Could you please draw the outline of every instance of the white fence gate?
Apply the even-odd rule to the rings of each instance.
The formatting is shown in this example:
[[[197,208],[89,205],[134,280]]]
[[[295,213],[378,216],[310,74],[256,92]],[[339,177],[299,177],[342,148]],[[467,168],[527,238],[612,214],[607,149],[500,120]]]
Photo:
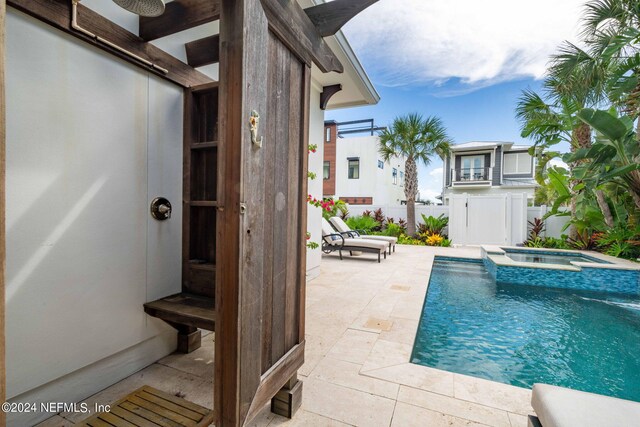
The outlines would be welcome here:
[[[525,194],[503,194],[486,196],[462,194],[450,197],[449,230],[449,237],[457,244],[469,245],[486,244],[501,244],[514,245],[526,241],[527,229],[527,200]]]
[[[545,206],[539,207],[527,207],[527,199],[525,194],[519,193],[497,195],[472,195],[464,194],[451,196],[450,206],[434,205],[416,205],[416,222],[423,223],[421,215],[430,216],[438,216],[442,214],[450,218],[447,232],[454,244],[469,245],[487,244],[514,245],[524,242],[528,235],[527,221],[531,221],[535,218],[541,218],[551,209]],[[375,205],[354,205],[349,207],[350,216],[360,215],[366,210],[373,211],[381,207],[385,216],[406,220],[406,206],[402,205],[387,206]],[[568,231],[562,230],[569,217],[552,216],[545,220],[546,231],[542,235],[557,238]]]

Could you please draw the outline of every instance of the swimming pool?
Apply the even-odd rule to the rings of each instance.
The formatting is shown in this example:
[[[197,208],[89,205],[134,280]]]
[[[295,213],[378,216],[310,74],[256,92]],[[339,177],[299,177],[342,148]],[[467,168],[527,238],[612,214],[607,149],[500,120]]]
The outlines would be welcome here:
[[[412,354],[413,363],[528,388],[536,382],[551,384],[633,400],[640,401],[640,297],[600,292],[505,283],[497,283],[481,261],[436,257],[433,267],[425,303]]]

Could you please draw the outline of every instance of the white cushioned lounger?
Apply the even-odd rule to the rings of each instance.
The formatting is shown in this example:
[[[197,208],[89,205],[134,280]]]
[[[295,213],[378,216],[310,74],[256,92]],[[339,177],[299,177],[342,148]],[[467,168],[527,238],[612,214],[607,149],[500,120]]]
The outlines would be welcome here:
[[[640,403],[621,399],[544,384],[534,384],[531,405],[536,413],[542,427],[611,427],[634,426],[640,425]],[[536,425],[534,420],[530,418],[529,425]],[[632,376],[637,373],[628,373]]]
[[[385,241],[389,246],[389,254],[391,254],[392,250],[395,251],[395,246],[397,242],[397,238],[392,236],[385,236],[371,235],[363,234],[356,230],[351,230],[347,224],[339,217],[334,217],[330,218],[331,224],[341,233],[354,233],[354,238],[363,238],[368,240]]]
[[[386,250],[388,246],[386,242],[357,238],[352,238],[346,237],[335,231],[331,226],[327,220],[323,218],[322,221],[322,229],[323,239],[322,250],[327,253],[338,251],[342,260],[342,251],[357,252],[355,251],[373,253],[378,255],[378,262],[380,262],[381,256],[383,254],[386,260]]]

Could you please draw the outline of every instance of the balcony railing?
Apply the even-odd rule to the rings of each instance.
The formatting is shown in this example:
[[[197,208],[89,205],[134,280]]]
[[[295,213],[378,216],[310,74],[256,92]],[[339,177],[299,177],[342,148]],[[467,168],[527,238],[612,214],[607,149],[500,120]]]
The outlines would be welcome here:
[[[480,167],[478,168],[468,168],[452,169],[452,182],[455,183],[471,182],[482,181],[492,181],[492,167]]]

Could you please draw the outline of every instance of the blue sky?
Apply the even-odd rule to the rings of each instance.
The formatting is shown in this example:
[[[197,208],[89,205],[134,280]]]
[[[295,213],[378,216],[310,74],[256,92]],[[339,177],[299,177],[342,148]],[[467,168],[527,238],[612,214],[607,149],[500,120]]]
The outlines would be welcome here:
[[[382,98],[378,105],[326,112],[327,119],[339,121],[374,118],[378,126],[389,125],[396,116],[412,112],[437,116],[442,119],[455,143],[488,140],[499,140],[530,144],[521,137],[514,111],[519,96],[524,89],[540,89],[549,57],[564,40],[576,42],[585,0],[487,0],[480,2],[465,0],[430,1],[420,0],[383,0],[368,8],[345,26],[344,32]],[[432,197],[441,192],[441,162],[435,158],[431,166],[419,168],[421,196]]]

